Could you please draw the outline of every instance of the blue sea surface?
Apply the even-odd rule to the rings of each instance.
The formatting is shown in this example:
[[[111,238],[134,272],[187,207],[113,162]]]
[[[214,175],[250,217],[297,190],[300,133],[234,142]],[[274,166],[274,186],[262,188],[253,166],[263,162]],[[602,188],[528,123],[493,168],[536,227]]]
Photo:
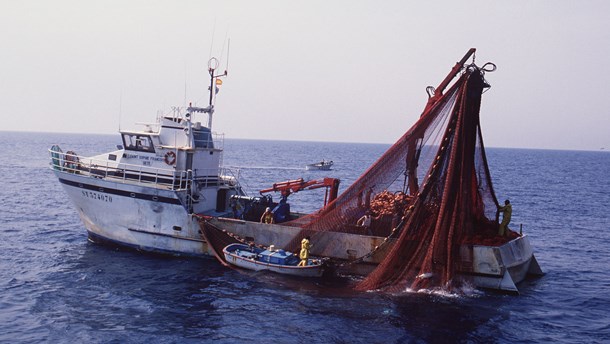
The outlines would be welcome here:
[[[488,160],[498,199],[510,198],[513,208],[513,229],[523,223],[523,232],[529,236],[545,276],[520,283],[520,296],[473,290],[463,295],[449,295],[416,293],[397,295],[352,291],[352,277],[315,280],[302,280],[265,273],[254,273],[225,268],[210,258],[174,258],[146,254],[91,244],[74,207],[49,168],[47,149],[54,143],[85,156],[113,150],[120,136],[0,132],[1,157],[0,218],[0,343],[202,343],[450,343],[457,342],[536,343],[609,343],[610,339],[610,153],[600,152],[503,149],[487,149]],[[250,196],[278,181],[300,178],[313,179],[327,176],[341,179],[342,192],[390,146],[373,144],[263,141],[226,139],[224,164],[236,168]],[[307,212],[320,208],[324,199],[324,189],[295,193],[290,198],[293,210]],[[303,166],[323,159],[335,161],[333,171],[306,171]]]

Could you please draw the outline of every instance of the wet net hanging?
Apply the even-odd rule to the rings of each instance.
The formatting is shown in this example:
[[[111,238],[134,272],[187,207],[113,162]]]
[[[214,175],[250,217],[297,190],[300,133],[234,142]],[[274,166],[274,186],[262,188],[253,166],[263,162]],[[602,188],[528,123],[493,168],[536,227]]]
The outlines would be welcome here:
[[[494,193],[485,155],[479,119],[480,102],[483,91],[489,86],[484,79],[484,70],[473,64],[456,70],[462,73],[444,95],[442,88],[431,98],[424,112],[414,126],[410,129],[353,184],[332,203],[319,211],[286,224],[301,227],[302,231],[287,248],[295,251],[302,237],[309,235],[315,243],[316,232],[331,231],[370,234],[387,237],[385,243],[392,245],[386,257],[376,269],[356,287],[362,290],[382,289],[390,292],[435,287],[451,288],[458,284],[455,273],[463,262],[460,258],[460,246],[476,238],[493,237],[497,230],[497,200]],[[374,220],[367,233],[355,223],[368,212]]]

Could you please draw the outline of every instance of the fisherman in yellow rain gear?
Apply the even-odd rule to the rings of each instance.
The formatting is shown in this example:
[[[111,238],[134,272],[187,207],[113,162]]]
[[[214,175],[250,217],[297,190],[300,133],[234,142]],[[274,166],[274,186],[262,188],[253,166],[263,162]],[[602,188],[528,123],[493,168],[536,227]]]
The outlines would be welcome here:
[[[265,211],[262,215],[260,221],[262,223],[269,224],[273,224],[274,222],[274,220],[273,213],[269,207],[267,207]]]
[[[512,212],[512,205],[511,205],[509,200],[507,199],[504,206],[498,206],[498,211],[502,211],[503,213],[503,218],[501,223],[500,224],[499,228],[498,235],[503,236],[507,236],[508,234],[508,229],[509,231],[508,224],[510,223]]]
[[[309,257],[310,243],[310,237],[308,236],[301,240],[301,248],[299,256],[301,260],[298,265],[299,266],[307,266],[307,262]]]

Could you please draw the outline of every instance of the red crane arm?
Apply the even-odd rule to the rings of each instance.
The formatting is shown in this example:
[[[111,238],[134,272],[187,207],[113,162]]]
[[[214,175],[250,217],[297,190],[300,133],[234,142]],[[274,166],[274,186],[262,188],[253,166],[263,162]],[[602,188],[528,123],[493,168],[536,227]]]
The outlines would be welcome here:
[[[433,106],[442,96],[445,89],[451,81],[461,70],[468,59],[476,52],[476,48],[471,48],[459,62],[457,62],[450,72],[435,90],[433,95],[428,99],[428,102],[421,116],[427,113]]]
[[[295,180],[291,180],[275,183],[274,183],[272,187],[260,190],[261,195],[272,191],[279,192],[286,197],[292,193],[295,193],[302,190],[311,190],[326,187],[327,189],[331,188],[330,198],[328,198],[328,202],[332,202],[337,197],[339,184],[340,180],[335,178],[328,178],[305,181],[301,178]],[[325,205],[327,203],[325,198]],[[328,195],[328,189],[327,191],[327,197]]]

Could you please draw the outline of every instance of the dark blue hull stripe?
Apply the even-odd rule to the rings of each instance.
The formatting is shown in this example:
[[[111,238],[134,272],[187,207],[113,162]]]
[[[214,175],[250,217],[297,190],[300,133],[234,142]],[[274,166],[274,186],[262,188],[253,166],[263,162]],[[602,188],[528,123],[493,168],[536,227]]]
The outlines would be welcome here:
[[[166,197],[140,193],[131,192],[123,190],[114,189],[101,187],[94,185],[71,181],[65,179],[59,178],[59,181],[63,184],[88,190],[109,194],[127,197],[144,200],[156,202],[172,204],[181,205],[180,199],[174,198]]]

